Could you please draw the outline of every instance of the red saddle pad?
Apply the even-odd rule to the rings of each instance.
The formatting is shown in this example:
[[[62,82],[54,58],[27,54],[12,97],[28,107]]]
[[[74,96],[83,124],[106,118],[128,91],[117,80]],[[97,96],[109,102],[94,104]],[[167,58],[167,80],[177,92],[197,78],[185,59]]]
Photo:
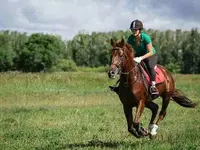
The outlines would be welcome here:
[[[158,84],[164,82],[165,78],[164,74],[163,73],[159,67],[155,66],[156,78],[156,84]],[[150,83],[150,77],[149,76],[144,69],[143,69],[145,76],[148,82],[149,85]]]

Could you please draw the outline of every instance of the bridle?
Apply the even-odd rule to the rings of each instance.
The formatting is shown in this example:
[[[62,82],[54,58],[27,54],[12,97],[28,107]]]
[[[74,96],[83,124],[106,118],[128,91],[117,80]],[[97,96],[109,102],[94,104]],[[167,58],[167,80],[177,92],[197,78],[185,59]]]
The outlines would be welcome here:
[[[133,66],[133,68],[126,72],[123,72],[121,71],[124,64],[124,59],[126,59],[127,54],[125,52],[123,49],[124,48],[119,47],[115,47],[113,50],[113,51],[118,50],[124,51],[123,52],[123,53],[120,57],[119,55],[120,59],[120,63],[118,63],[110,64],[116,66],[118,68],[119,68],[120,71],[119,72],[120,75],[125,75],[126,81],[125,79],[124,87],[128,87],[129,86],[128,83],[128,79],[129,75],[132,71],[136,71],[137,68],[138,70],[138,63],[135,63],[137,64]],[[133,77],[135,78],[133,83],[131,84],[134,84],[137,80],[137,74]]]
[[[123,51],[123,55],[120,56],[120,63],[118,64],[119,63],[115,64],[110,64],[115,66],[118,68],[120,69],[118,70],[123,70],[120,68],[122,68],[124,60],[125,59],[127,55],[121,47],[115,47],[112,51],[120,50]],[[132,69],[130,71],[124,72],[120,71],[119,75],[120,74],[123,74],[128,75],[134,70],[138,68],[136,68],[138,64],[137,62],[136,65],[134,65]]]

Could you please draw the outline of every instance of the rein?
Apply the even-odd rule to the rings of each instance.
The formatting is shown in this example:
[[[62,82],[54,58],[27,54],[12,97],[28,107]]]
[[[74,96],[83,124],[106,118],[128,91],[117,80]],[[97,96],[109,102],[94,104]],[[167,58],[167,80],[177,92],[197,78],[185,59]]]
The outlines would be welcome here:
[[[134,66],[130,71],[126,72],[121,72],[121,74],[123,74],[127,75],[133,71],[137,66],[138,64]]]
[[[134,66],[130,71],[126,72],[121,72],[121,75],[126,75],[126,78],[124,83],[124,87],[128,88],[129,87],[128,83],[128,79],[129,75],[133,70],[137,69],[138,64]],[[134,80],[131,84],[131,85],[135,83],[137,80],[137,74],[134,76]]]

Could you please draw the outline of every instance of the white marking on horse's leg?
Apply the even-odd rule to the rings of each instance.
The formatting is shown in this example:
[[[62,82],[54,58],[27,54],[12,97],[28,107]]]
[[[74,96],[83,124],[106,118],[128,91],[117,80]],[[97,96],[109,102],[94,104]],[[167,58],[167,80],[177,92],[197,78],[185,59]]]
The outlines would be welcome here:
[[[149,124],[149,130],[151,135],[156,135],[157,134],[158,126],[159,125],[153,124]]]

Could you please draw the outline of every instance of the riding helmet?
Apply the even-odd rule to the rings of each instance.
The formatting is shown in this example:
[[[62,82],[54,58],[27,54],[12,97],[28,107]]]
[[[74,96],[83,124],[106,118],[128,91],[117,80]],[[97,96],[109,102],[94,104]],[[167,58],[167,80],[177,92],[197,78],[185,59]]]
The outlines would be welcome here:
[[[130,29],[137,29],[142,30],[143,28],[143,23],[139,20],[135,19],[137,20],[132,21],[130,25]]]

